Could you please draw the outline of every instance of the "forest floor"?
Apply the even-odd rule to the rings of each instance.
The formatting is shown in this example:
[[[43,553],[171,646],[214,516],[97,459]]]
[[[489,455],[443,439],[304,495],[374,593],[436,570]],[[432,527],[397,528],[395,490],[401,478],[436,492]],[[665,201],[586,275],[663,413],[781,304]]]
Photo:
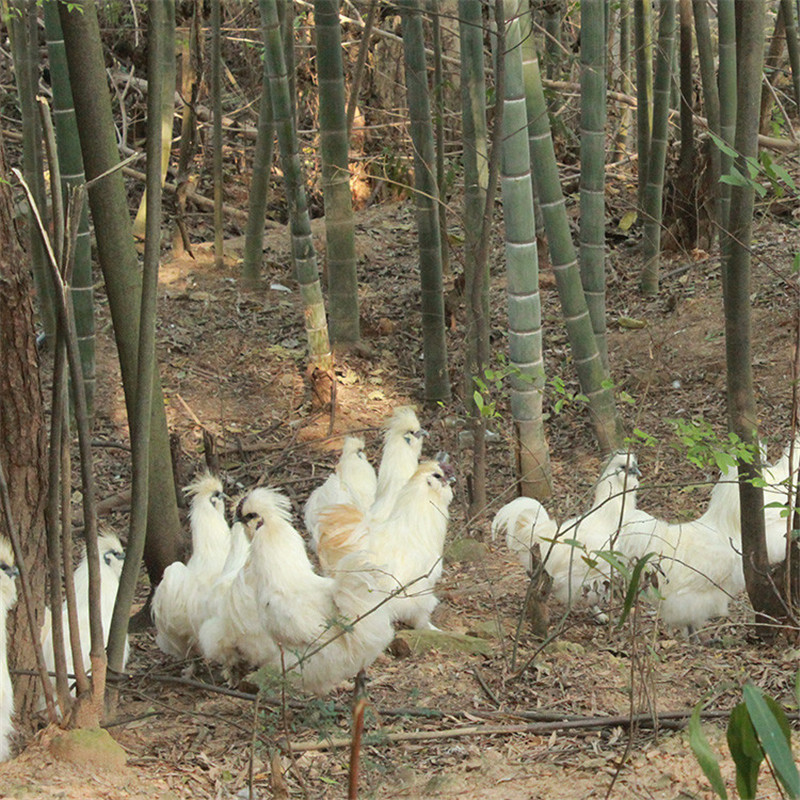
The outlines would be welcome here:
[[[713,795],[672,712],[686,712],[701,700],[720,716],[703,724],[731,788],[734,774],[724,738],[725,714],[740,700],[742,686],[750,679],[788,708],[797,709],[794,685],[800,652],[793,643],[758,644],[749,635],[750,608],[743,596],[733,603],[731,617],[712,624],[699,642],[667,632],[648,607],[621,627],[596,624],[579,611],[564,618],[561,632],[545,647],[518,623],[527,577],[502,543],[489,540],[490,515],[514,495],[508,400],[500,395],[489,455],[489,516],[473,524],[466,523],[466,480],[472,455],[465,445],[463,408],[459,401],[423,408],[420,319],[413,208],[405,201],[359,212],[357,219],[364,348],[340,359],[333,435],[327,414],[312,413],[304,366],[302,317],[291,273],[286,232],[270,231],[265,244],[269,289],[245,292],[237,283],[242,238],[228,240],[223,271],[215,271],[209,245],[196,244],[194,257],[165,264],[161,272],[159,354],[170,429],[180,437],[182,483],[203,467],[202,431],[214,433],[229,496],[236,496],[259,481],[284,487],[298,509],[335,462],[338,437],[351,430],[364,434],[373,463],[380,457],[380,424],[397,404],[416,403],[430,436],[425,452],[449,451],[458,474],[448,539],[478,538],[483,544],[447,558],[434,620],[443,630],[474,634],[485,642],[482,653],[449,652],[443,639],[431,649],[394,648],[371,667],[359,798],[708,798]],[[248,681],[228,695],[220,675],[203,662],[177,663],[159,652],[151,631],[133,634],[129,674],[107,719],[109,731],[128,753],[127,767],[110,771],[56,761],[45,745],[52,731],[41,731],[16,760],[0,765],[0,797],[37,798],[249,798],[284,797],[337,798],[347,796],[351,689],[345,686],[324,699],[284,698],[264,692],[256,706]],[[610,252],[608,308],[610,357],[616,382],[634,401],[621,404],[628,431],[638,428],[655,438],[637,453],[644,477],[638,504],[655,514],[675,520],[698,516],[715,475],[692,466],[676,442],[670,418],[705,418],[719,434],[726,426],[724,329],[718,257],[704,252],[665,255],[660,297],[645,300],[637,293],[639,252],[624,241]],[[774,460],[789,437],[793,328],[798,286],[789,269],[800,242],[794,221],[765,216],[757,221],[752,299],[754,368],[761,427]],[[555,392],[546,401],[555,487],[548,509],[560,520],[585,508],[601,464],[584,407],[573,401],[555,414]],[[112,445],[129,439],[106,301],[101,297],[96,438]],[[541,274],[547,374],[578,392],[551,271]],[[127,450],[106,446],[97,449],[97,484],[104,498],[116,498],[103,522],[124,533],[130,472]],[[498,230],[492,258],[492,353],[506,352],[503,252]],[[462,386],[463,309],[451,303],[450,351],[453,387]],[[764,768],[759,798],[780,796]],[[551,630],[557,630],[563,609],[553,606]],[[314,223],[318,252],[322,253],[321,222]]]

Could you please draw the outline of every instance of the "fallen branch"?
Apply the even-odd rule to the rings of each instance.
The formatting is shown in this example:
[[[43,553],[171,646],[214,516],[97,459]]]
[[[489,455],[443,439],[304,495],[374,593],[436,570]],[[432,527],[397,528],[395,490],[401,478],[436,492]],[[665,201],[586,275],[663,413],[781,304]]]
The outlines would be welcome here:
[[[203,209],[208,210],[213,210],[214,206],[214,201],[200,194],[195,191],[188,195],[187,199]],[[228,204],[223,204],[223,212],[230,217],[246,223],[248,216],[248,212],[243,211]],[[140,181],[145,182],[145,174],[129,167],[123,167],[123,173]],[[280,223],[267,219],[264,222],[265,227],[275,229],[282,230],[287,227]],[[165,191],[175,195],[179,187],[175,183],[166,182],[163,187]]]
[[[693,710],[665,712],[655,717],[650,714],[626,715],[603,717],[574,718],[550,722],[539,722],[511,725],[478,725],[442,730],[387,733],[378,732],[365,737],[364,745],[377,746],[390,743],[426,741],[477,736],[506,736],[523,733],[530,733],[543,735],[558,731],[593,730],[618,727],[626,728],[635,725],[641,728],[653,728],[656,722],[659,729],[681,730],[688,722]],[[351,747],[351,737],[342,737],[320,741],[292,743],[293,753]],[[707,711],[701,713],[701,718],[708,719],[728,718],[730,711]],[[481,712],[469,711],[470,716],[484,716],[502,713],[509,717],[522,716],[525,713],[501,712]],[[800,711],[789,715],[794,720],[800,719]]]

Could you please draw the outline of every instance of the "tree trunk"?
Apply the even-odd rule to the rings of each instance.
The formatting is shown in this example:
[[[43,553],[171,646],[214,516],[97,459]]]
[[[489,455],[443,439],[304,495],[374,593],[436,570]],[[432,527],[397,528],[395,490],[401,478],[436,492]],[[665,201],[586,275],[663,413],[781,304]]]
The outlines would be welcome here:
[[[728,411],[730,428],[744,441],[753,445],[757,455],[757,416],[751,359],[750,278],[751,255],[750,248],[753,222],[754,190],[751,183],[731,187],[730,234],[724,248],[725,257],[723,266],[726,276],[724,285]],[[762,488],[753,484],[760,459],[756,458],[753,465],[739,464],[742,553],[746,587],[755,611],[758,630],[765,638],[775,634],[769,623],[784,616],[782,604],[770,579],[765,537]],[[758,115],[762,70],[765,8],[763,0],[750,0],[737,6],[739,39],[737,43],[737,71],[738,81],[735,147],[737,154],[737,168],[743,176],[748,174],[746,159],[756,157],[758,150]]]
[[[39,624],[43,619],[47,557],[44,524],[47,490],[46,436],[31,300],[30,263],[19,246],[13,222],[12,201],[2,144],[0,140],[0,288],[0,457],[8,483],[13,519],[19,533],[36,609],[34,613]],[[8,617],[7,628],[8,641],[14,643],[9,652],[9,670],[35,670],[36,664],[28,623],[21,601]],[[15,678],[15,705],[18,720],[29,720],[34,710],[39,687],[37,679],[25,676]],[[0,514],[0,535],[9,538],[4,519]]]

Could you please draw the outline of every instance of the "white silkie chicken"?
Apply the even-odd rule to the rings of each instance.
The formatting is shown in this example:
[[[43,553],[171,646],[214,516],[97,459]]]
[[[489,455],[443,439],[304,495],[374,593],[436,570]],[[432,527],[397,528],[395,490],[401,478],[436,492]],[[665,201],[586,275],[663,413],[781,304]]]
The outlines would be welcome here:
[[[671,523],[656,518],[638,508],[626,521],[617,542],[617,549],[633,561],[651,553],[657,557],[650,562],[656,567],[650,578],[656,590],[646,592],[644,596],[659,606],[661,617],[667,626],[686,630],[690,634],[714,617],[727,616],[730,597],[744,589],[742,564],[737,542],[738,521],[728,507],[726,491],[710,503],[705,513],[698,519],[683,523]]]
[[[105,531],[98,538],[98,546],[100,561],[100,607],[104,642],[107,643],[112,616],[125,556],[124,550],[117,536]],[[73,574],[82,659],[85,672],[91,670],[90,652],[91,641],[89,607],[89,575],[88,554],[85,553]],[[55,661],[51,612],[49,608],[45,611],[45,617],[41,633],[43,655],[48,672],[53,673],[55,669]],[[65,600],[61,610],[65,644],[66,667],[68,675],[74,675],[74,664],[70,645],[67,608]],[[122,665],[123,671],[129,655],[129,645],[126,639]]]
[[[560,525],[548,515],[542,504],[533,498],[519,497],[498,510],[492,523],[492,538],[505,531],[507,545],[528,572],[532,566],[532,548],[538,543],[545,571],[552,577],[552,592],[558,600],[570,606],[583,599],[588,605],[595,605],[605,599],[609,588],[610,564],[595,555],[598,551],[608,551],[612,549],[620,528],[635,510],[635,492],[640,474],[635,456],[624,451],[611,455],[595,488],[593,506],[584,514]]]
[[[640,558],[650,551],[658,556],[658,573],[654,576],[658,592],[645,595],[659,603],[661,616],[666,625],[685,630],[691,634],[711,619],[728,615],[730,598],[743,590],[745,586],[741,556],[741,527],[737,470],[733,466],[723,472],[713,489],[707,511],[696,520],[685,523],[669,523],[638,510],[625,525],[617,548],[631,558]],[[788,445],[780,460],[773,466],[765,466],[761,474],[767,485],[763,488],[767,553],[770,564],[781,563],[785,557],[787,520],[780,507],[768,507],[774,503],[786,504],[786,483],[790,474]],[[795,481],[800,449],[796,444],[794,458]]]
[[[785,447],[781,457],[773,466],[765,465],[760,473],[766,485],[763,488],[766,545],[769,563],[773,565],[784,562],[786,554],[787,517],[785,509],[788,499],[788,487],[790,479],[796,493],[800,457],[800,437],[793,446],[789,445]],[[733,538],[737,549],[741,551],[741,525],[739,499],[739,490],[737,468],[733,466],[724,471],[712,490],[708,513],[715,514],[719,520],[718,527],[728,531]],[[790,452],[793,460],[793,469],[790,469]]]
[[[10,755],[11,738],[13,731],[12,719],[14,707],[13,689],[8,668],[7,655],[6,621],[7,613],[15,605],[17,594],[15,579],[18,573],[14,559],[13,551],[9,542],[3,538],[0,542],[0,762],[7,760]]]
[[[373,503],[376,496],[377,476],[364,451],[364,440],[358,437],[347,436],[344,441],[341,455],[334,471],[321,486],[317,487],[310,495],[304,507],[304,521],[306,529],[310,534],[315,548],[319,537],[318,523],[321,512],[325,509],[340,504],[351,504],[364,513]]]
[[[391,617],[386,605],[380,606],[386,592],[379,589],[387,583],[385,576],[359,553],[347,556],[339,564],[335,578],[315,574],[307,555],[303,538],[292,526],[290,500],[276,489],[262,487],[253,490],[241,504],[242,519],[252,532],[252,542],[248,567],[256,577],[257,619],[253,621],[262,627],[283,650],[291,666],[301,677],[304,688],[317,694],[323,694],[370,665],[391,641],[393,636]]]
[[[378,472],[375,501],[370,508],[368,514],[375,523],[387,519],[392,512],[399,493],[417,469],[424,439],[429,434],[421,426],[414,410],[409,405],[395,409],[386,426],[382,456]]]
[[[740,554],[734,549],[732,531],[720,528],[712,508],[699,518],[685,523],[670,523],[655,518],[639,509],[626,522],[617,543],[617,549],[632,559],[638,559],[649,553],[655,553],[657,569],[650,578],[657,591],[645,593],[645,597],[658,604],[663,622],[670,627],[684,629],[690,634],[710,619],[727,615],[729,598],[745,588]]]
[[[427,461],[421,463],[411,478],[400,490],[391,513],[385,520],[374,520],[370,514],[360,516],[353,507],[339,506],[324,513],[320,522],[321,534],[319,545],[320,560],[332,566],[338,574],[348,554],[362,548],[372,563],[380,564],[391,578],[390,590],[397,593],[388,603],[394,620],[403,622],[419,629],[434,628],[430,620],[432,612],[438,603],[433,591],[442,573],[442,557],[453,491],[454,471],[449,463]]]
[[[195,647],[200,627],[207,615],[208,596],[214,582],[222,572],[229,551],[231,536],[225,513],[225,500],[221,480],[207,472],[184,490],[192,496],[189,516],[192,540],[192,554],[186,564],[175,562],[167,567],[153,597],[152,616],[157,629],[156,642],[162,651],[177,658],[186,658]]]
[[[237,519],[231,529],[231,547],[222,572],[213,585],[208,606],[207,617],[200,626],[198,640],[199,648],[204,657],[222,665],[228,673],[238,664],[250,667],[280,664],[280,650],[261,622],[259,615],[258,590],[260,579],[257,560],[252,557],[251,531],[241,520],[243,499],[237,511]]]

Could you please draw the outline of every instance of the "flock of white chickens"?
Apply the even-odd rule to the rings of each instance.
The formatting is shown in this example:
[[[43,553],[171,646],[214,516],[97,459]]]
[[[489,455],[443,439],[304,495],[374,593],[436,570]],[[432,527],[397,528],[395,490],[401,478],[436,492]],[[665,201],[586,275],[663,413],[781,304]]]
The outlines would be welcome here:
[[[552,579],[552,590],[558,600],[570,606],[582,602],[595,608],[607,598],[611,582],[612,562],[602,554],[622,555],[631,563],[651,554],[650,590],[644,596],[658,605],[664,624],[692,633],[710,619],[728,615],[729,600],[744,589],[738,485],[735,468],[724,471],[713,488],[707,511],[698,519],[684,523],[670,523],[656,518],[637,507],[636,493],[641,475],[633,453],[615,453],[607,463],[595,488],[593,505],[585,514],[559,525],[536,499],[521,497],[510,502],[498,511],[492,523],[493,538],[505,531],[507,546],[530,573],[533,567],[533,553],[537,554]],[[791,475],[796,483],[800,441],[786,447],[778,463],[763,468],[767,555],[771,564],[781,563],[786,556],[787,518],[785,511]]]
[[[311,563],[303,535],[293,527],[290,499],[277,488],[256,487],[239,502],[233,527],[228,528],[221,482],[209,474],[189,488],[192,496],[190,518],[193,548],[189,562],[169,565],[154,595],[152,608],[159,648],[179,659],[197,653],[229,670],[238,665],[249,667],[272,666],[295,675],[304,689],[322,695],[371,664],[393,639],[395,621],[421,628],[431,627],[430,616],[437,602],[432,590],[440,576],[454,470],[446,463],[419,460],[425,433],[411,407],[397,408],[387,425],[378,475],[365,457],[363,440],[348,436],[335,472],[306,501],[303,518],[323,572],[319,574]]]
[[[303,535],[293,526],[290,499],[277,488],[256,487],[239,502],[233,526],[228,525],[222,482],[207,473],[189,487],[192,553],[187,563],[170,564],[154,594],[152,609],[160,649],[179,659],[197,653],[229,670],[269,666],[295,677],[301,688],[322,695],[371,664],[392,641],[397,621],[418,628],[432,628],[431,615],[438,602],[433,592],[440,577],[454,473],[446,459],[419,462],[425,432],[411,407],[397,408],[387,423],[378,474],[365,456],[363,439],[347,437],[335,472],[308,497],[303,521],[323,574],[314,570]],[[586,512],[559,525],[536,499],[517,498],[500,509],[492,523],[493,538],[505,531],[506,544],[530,573],[536,555],[551,578],[554,597],[569,606],[582,602],[596,607],[608,599],[613,558],[626,557],[632,562],[650,553],[652,571],[646,596],[658,603],[665,624],[691,632],[712,618],[727,615],[729,599],[744,588],[738,492],[734,469],[722,475],[713,489],[707,511],[697,520],[675,525],[656,518],[636,507],[640,473],[634,454],[616,452],[607,463],[595,488],[593,506]],[[785,558],[787,523],[783,508],[790,476],[796,478],[800,440],[774,466],[764,468],[767,547],[770,564]],[[16,600],[16,570],[10,544],[0,539],[0,761],[8,758],[12,721],[12,687],[7,666],[5,616]],[[107,636],[124,556],[120,541],[110,533],[100,537],[102,622]],[[84,667],[89,670],[88,562],[85,556],[74,572]],[[54,671],[51,616],[48,609],[41,633],[47,670]],[[67,670],[73,673],[73,662],[67,645]],[[67,631],[66,605],[61,616]]]

